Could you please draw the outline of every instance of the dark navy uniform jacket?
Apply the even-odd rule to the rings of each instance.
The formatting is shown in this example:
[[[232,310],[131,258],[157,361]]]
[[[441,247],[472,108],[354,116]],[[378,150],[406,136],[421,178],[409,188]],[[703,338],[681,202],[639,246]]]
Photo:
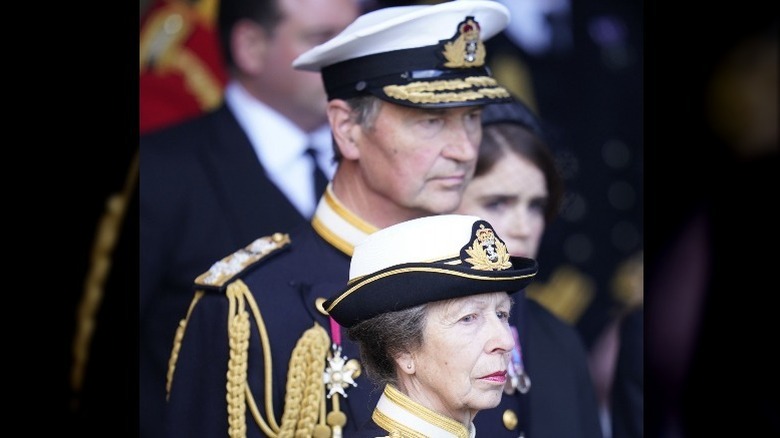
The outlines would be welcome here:
[[[331,208],[338,203],[329,190],[320,202],[312,224],[297,228],[289,234],[290,244],[235,276],[230,282],[240,280],[246,284],[258,306],[268,335],[273,366],[273,410],[277,423],[281,423],[289,362],[293,349],[303,333],[316,323],[330,333],[329,319],[317,309],[318,298],[327,298],[346,288],[353,245],[376,228],[362,222],[343,208]],[[223,291],[207,291],[194,307],[189,318],[175,366],[167,412],[167,429],[171,437],[209,437],[226,436],[228,429],[226,393],[226,377],[229,355],[227,323],[228,301]],[[370,416],[375,401],[369,400],[371,385],[363,373],[354,380],[358,386],[346,388],[347,398],[340,398],[340,410],[346,414],[345,436]],[[253,320],[250,334],[247,379],[261,414],[267,423],[266,413],[263,351],[257,329],[257,322]],[[359,359],[357,348],[342,334],[343,355],[350,359]],[[248,437],[264,436],[251,414],[247,412]],[[328,399],[328,413],[332,403]],[[325,239],[314,229],[319,229]]]
[[[207,270],[215,261],[248,244],[258,237],[278,231],[286,231],[308,222],[267,177],[248,138],[228,108],[224,105],[214,112],[141,138],[140,159],[140,209],[139,398],[141,436],[148,438],[161,436],[162,412],[165,406],[165,378],[172,342],[179,320],[183,318],[192,296],[194,278]]]

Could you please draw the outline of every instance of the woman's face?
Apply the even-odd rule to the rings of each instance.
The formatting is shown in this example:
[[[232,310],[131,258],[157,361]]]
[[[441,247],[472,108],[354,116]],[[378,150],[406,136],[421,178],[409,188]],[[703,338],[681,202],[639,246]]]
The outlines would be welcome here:
[[[492,224],[497,233],[506,244],[509,251],[512,255],[534,258],[536,257],[545,226],[545,210],[548,200],[548,189],[543,172],[530,161],[517,153],[509,153],[502,156],[488,172],[473,179],[466,189],[458,212],[479,216]]]
[[[508,321],[512,301],[506,292],[496,292],[437,302],[429,305],[421,350],[412,353],[414,370],[405,386],[410,397],[433,410],[466,424],[472,420],[477,411],[497,406],[502,396],[510,354],[514,344]]]

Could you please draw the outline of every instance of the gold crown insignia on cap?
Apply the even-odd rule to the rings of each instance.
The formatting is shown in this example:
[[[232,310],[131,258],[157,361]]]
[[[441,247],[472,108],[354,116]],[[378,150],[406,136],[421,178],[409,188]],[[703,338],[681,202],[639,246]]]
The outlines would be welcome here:
[[[500,99],[510,97],[505,88],[499,86],[495,79],[485,76],[474,76],[447,80],[414,82],[404,85],[390,85],[383,88],[387,96],[397,99],[417,103],[430,103],[463,102],[484,99]],[[455,35],[448,40],[441,40],[439,44],[442,49],[441,53],[446,61],[443,66],[450,68],[476,68],[484,66],[486,50],[480,34],[481,28],[478,22],[472,16],[468,16],[459,23]]]
[[[485,47],[480,37],[480,25],[471,17],[467,17],[463,22],[459,23],[457,32],[454,37],[447,41],[444,45],[442,53],[447,61],[444,66],[452,68],[463,68],[478,67],[484,65],[486,53]]]
[[[511,268],[512,264],[506,246],[495,234],[492,228],[486,228],[484,224],[480,224],[475,233],[476,238],[472,243],[470,248],[466,248],[465,252],[471,257],[464,260],[471,264],[473,269],[482,270],[505,270]]]

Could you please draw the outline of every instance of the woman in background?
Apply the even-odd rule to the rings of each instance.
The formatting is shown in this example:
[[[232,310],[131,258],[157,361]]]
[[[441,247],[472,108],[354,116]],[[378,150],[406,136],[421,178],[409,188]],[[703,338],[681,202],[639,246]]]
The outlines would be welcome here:
[[[491,223],[504,240],[510,253],[516,256],[536,258],[545,228],[557,215],[563,195],[563,183],[552,155],[547,146],[539,120],[522,102],[488,105],[483,112],[483,136],[474,178],[465,191],[458,213],[477,215]],[[597,397],[588,365],[588,356],[581,338],[574,328],[553,314],[534,300],[526,299],[524,292],[513,295],[516,307],[510,323],[518,335],[513,360],[516,377],[507,385],[505,398],[520,397],[524,410],[518,414],[519,431],[530,437],[568,437],[581,438],[602,437]],[[484,411],[480,416],[505,416],[507,411],[500,407]]]

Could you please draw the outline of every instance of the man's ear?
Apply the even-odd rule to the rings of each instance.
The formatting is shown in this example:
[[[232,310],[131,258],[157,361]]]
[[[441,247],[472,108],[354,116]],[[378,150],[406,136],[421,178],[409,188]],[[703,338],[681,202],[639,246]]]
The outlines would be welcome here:
[[[360,126],[354,119],[351,114],[351,108],[347,102],[341,99],[334,99],[328,102],[327,109],[327,113],[334,139],[341,154],[345,159],[352,160],[357,160],[359,157],[359,149],[355,140],[355,136],[359,134]]]
[[[255,75],[260,73],[264,69],[266,54],[268,50],[269,40],[268,32],[263,27],[249,19],[241,19],[232,28],[230,45],[234,61],[239,70],[250,75]]]

